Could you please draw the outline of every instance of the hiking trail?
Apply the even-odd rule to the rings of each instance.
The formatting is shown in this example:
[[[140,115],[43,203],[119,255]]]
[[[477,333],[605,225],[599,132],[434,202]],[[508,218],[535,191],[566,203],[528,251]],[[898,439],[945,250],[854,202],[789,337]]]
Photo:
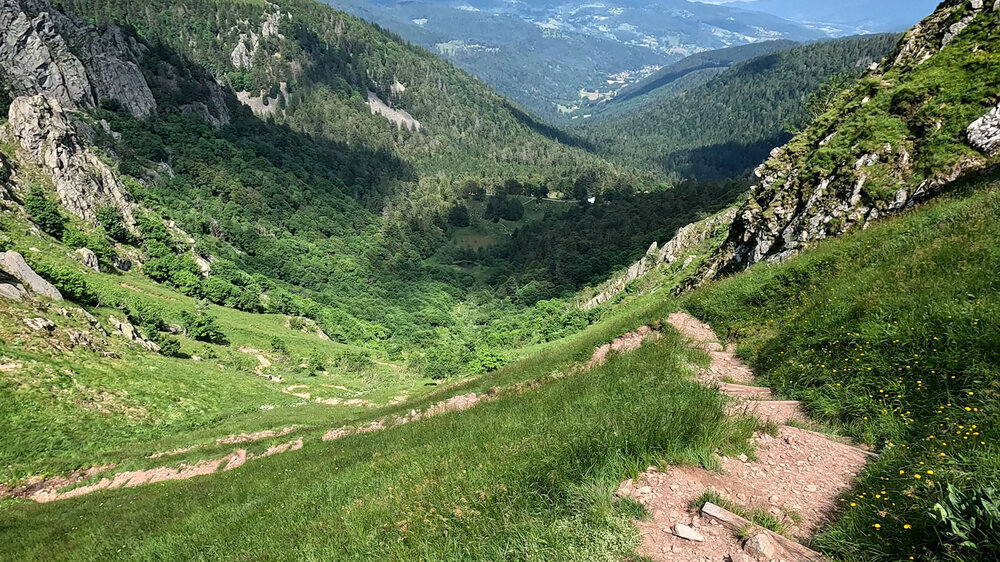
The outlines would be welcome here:
[[[836,513],[841,496],[849,490],[873,453],[814,432],[787,425],[806,423],[808,419],[797,401],[775,400],[769,388],[753,386],[754,374],[733,352],[732,348],[721,344],[710,327],[688,314],[675,312],[667,321],[712,358],[708,369],[699,369],[698,381],[732,398],[726,410],[731,415],[749,414],[779,426],[776,437],[762,432],[755,435],[756,449],[755,458],[721,458],[721,472],[709,471],[700,467],[676,466],[664,472],[652,467],[635,479],[622,482],[617,493],[618,497],[631,497],[646,507],[651,519],[635,522],[643,538],[638,552],[655,560],[701,560],[740,562],[780,560],[794,562],[824,559],[796,541],[806,541]],[[767,513],[785,525],[787,537],[763,529],[710,502],[698,512],[691,505],[708,490],[743,509]]]

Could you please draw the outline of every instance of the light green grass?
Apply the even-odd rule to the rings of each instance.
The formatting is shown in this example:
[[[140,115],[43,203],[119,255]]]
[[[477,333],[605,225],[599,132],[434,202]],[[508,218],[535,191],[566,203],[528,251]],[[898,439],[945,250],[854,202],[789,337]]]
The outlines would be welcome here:
[[[754,421],[727,422],[720,395],[693,382],[685,366],[691,352],[674,332],[663,339],[628,355],[612,357],[604,366],[551,381],[460,413],[452,413],[379,432],[322,443],[311,433],[303,450],[249,463],[238,470],[193,480],[105,492],[53,504],[6,503],[0,525],[0,558],[14,556],[22,560],[113,557],[139,559],[348,559],[429,560],[537,558],[573,560],[621,559],[635,548],[638,538],[630,522],[637,510],[612,500],[612,493],[620,481],[659,461],[713,465],[715,451],[745,451]],[[454,392],[543,377],[606,335],[593,329],[568,352],[536,355]]]

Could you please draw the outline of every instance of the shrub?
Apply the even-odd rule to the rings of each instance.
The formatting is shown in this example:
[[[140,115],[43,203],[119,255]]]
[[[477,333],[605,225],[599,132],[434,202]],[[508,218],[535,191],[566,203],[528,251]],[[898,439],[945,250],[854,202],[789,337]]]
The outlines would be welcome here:
[[[97,211],[97,220],[111,238],[119,242],[131,244],[134,241],[132,235],[125,225],[124,220],[119,210],[113,207],[103,207]]]
[[[178,357],[182,355],[179,341],[175,338],[161,332],[157,332],[149,338],[160,347],[160,353],[165,356],[172,357]]]
[[[193,313],[184,310],[181,314],[181,321],[187,331],[188,336],[196,340],[216,344],[223,345],[227,343],[227,337],[217,324],[215,318],[200,310]]]
[[[193,297],[200,298],[204,296],[201,277],[186,269],[181,269],[172,273],[170,279],[171,283],[183,294]]]
[[[58,204],[47,197],[39,187],[34,187],[25,199],[25,207],[31,220],[43,231],[57,239],[61,239],[66,226],[66,219],[60,212]]]
[[[87,238],[85,234],[75,227],[69,226],[64,231],[61,237],[62,243],[70,248],[77,249],[87,246]]]
[[[4,233],[0,232],[0,252],[4,252],[12,250],[14,248],[14,244],[12,240]]]
[[[492,349],[482,349],[477,352],[477,356],[469,363],[469,368],[472,373],[479,374],[497,370],[507,364],[506,358],[500,353]]]
[[[269,344],[272,351],[276,353],[280,353],[284,354],[287,353],[287,348],[285,342],[277,336],[275,336],[270,339]]]
[[[36,272],[55,286],[62,294],[66,298],[79,304],[88,305],[97,305],[99,301],[98,296],[88,284],[83,275],[78,271],[70,267],[59,265],[41,264],[33,268]]]

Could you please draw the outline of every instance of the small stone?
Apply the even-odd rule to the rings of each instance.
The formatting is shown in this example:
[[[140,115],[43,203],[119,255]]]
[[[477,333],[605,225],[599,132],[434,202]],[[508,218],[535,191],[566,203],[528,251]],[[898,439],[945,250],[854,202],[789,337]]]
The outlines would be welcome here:
[[[769,501],[772,505],[780,505],[781,501],[781,498],[777,495],[774,495],[770,496]]]
[[[699,532],[687,525],[676,523],[673,528],[672,531],[674,535],[690,541],[703,542],[704,538]]]
[[[807,485],[806,487],[806,491],[809,492],[816,492],[818,489],[819,488],[815,485]]]
[[[739,551],[732,553],[729,556],[730,562],[752,562],[751,558],[749,558],[744,552]]]
[[[649,494],[652,492],[652,488],[649,486],[644,486],[639,488],[638,492],[641,494],[646,495],[644,494]]]
[[[739,460],[744,463],[748,462],[749,459],[748,458],[746,455],[741,453],[738,457]]]
[[[770,537],[762,533],[753,536],[747,540],[744,546],[744,552],[755,560],[765,562],[778,558],[779,548]]]

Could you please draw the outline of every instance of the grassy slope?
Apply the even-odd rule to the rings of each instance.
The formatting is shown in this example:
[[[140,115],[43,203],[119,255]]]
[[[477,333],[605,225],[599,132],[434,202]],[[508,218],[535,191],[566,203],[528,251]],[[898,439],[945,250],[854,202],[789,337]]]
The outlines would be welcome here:
[[[67,318],[58,314],[58,306],[32,303],[19,304],[0,300],[0,356],[4,362],[21,363],[25,368],[0,378],[0,482],[35,474],[58,474],[89,463],[138,461],[150,453],[171,449],[229,434],[298,425],[335,424],[371,413],[362,406],[329,406],[310,403],[280,391],[284,386],[299,385],[295,392],[309,392],[312,398],[362,399],[382,406],[397,396],[417,397],[432,390],[428,380],[375,357],[367,365],[337,367],[334,359],[346,352],[369,352],[320,338],[314,333],[289,328],[283,315],[253,314],[216,306],[209,309],[230,342],[223,347],[180,337],[183,354],[202,357],[203,361],[150,354],[126,345],[120,338],[106,338],[114,358],[79,347],[68,354],[55,350],[46,342],[67,339],[66,328],[94,332],[83,317]],[[84,279],[102,295],[118,295],[129,303],[145,302],[159,311],[167,322],[180,323],[180,312],[194,310],[197,301],[157,283],[134,271],[130,273],[88,273]],[[18,248],[36,248],[39,252],[28,252],[28,258],[78,267],[50,237],[29,235],[19,221],[7,216],[4,230],[14,235]],[[54,335],[33,333],[20,321],[21,317],[49,317],[58,327]],[[284,378],[276,383],[253,374],[259,364],[255,355],[238,351],[243,346],[263,351],[274,364],[262,372]],[[328,374],[315,376],[313,369],[298,367],[317,356],[329,361]],[[90,311],[107,325],[108,315],[124,316],[119,310],[99,307]],[[273,352],[269,344],[275,337],[283,342],[287,351]]]
[[[630,552],[637,538],[628,520],[637,513],[635,505],[612,503],[611,493],[622,479],[658,461],[712,464],[714,450],[736,451],[735,443],[745,443],[754,423],[725,423],[721,396],[690,381],[686,362],[700,360],[671,332],[661,342],[626,356],[613,357],[605,366],[527,387],[469,411],[450,414],[380,432],[321,444],[318,431],[306,434],[305,449],[249,464],[235,471],[191,481],[104,493],[47,505],[18,502],[0,503],[0,558],[14,556],[20,559],[113,557],[189,559],[258,557],[267,552],[266,559],[403,559],[510,558],[615,559]],[[537,347],[516,365],[443,391],[452,394],[502,387],[564,371],[589,356],[595,346],[627,330],[664,316],[674,304],[648,297],[567,341]]]
[[[994,485],[1000,478],[997,445],[998,387],[1000,380],[1000,288],[996,275],[1000,262],[999,190],[996,180],[973,179],[945,199],[854,235],[822,244],[809,253],[779,266],[761,267],[693,293],[686,301],[690,310],[736,341],[763,381],[788,397],[804,400],[815,417],[883,450],[882,455],[866,472],[855,494],[845,498],[843,514],[837,523],[818,538],[821,547],[850,560],[940,559],[953,555],[962,559],[981,559],[997,552],[983,533],[970,537],[986,551],[952,550],[940,544],[949,537],[936,534],[928,510],[943,499],[948,483],[969,491],[977,484]]]

